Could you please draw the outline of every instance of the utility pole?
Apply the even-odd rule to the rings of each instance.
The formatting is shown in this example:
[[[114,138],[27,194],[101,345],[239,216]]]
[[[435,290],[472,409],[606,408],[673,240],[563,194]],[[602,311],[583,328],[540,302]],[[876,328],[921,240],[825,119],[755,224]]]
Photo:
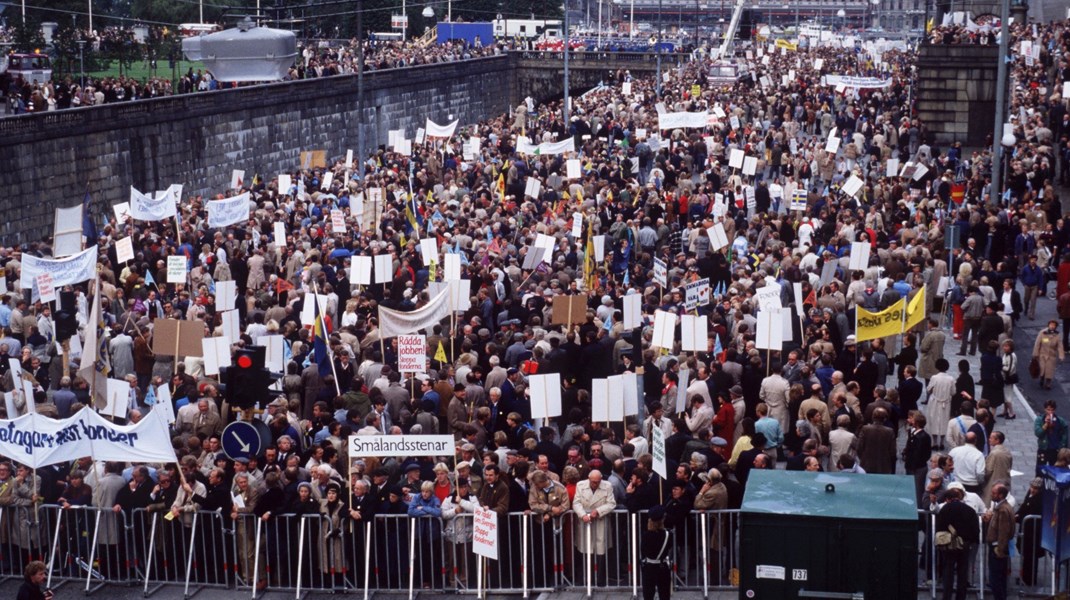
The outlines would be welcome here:
[[[661,100],[662,90],[661,63],[662,22],[662,12],[663,0],[658,0],[658,30],[655,50],[656,58],[656,93],[657,99]]]
[[[358,69],[357,76],[358,91],[357,148],[356,157],[357,163],[356,174],[358,180],[363,180],[364,140],[364,126],[365,116],[364,111],[365,107],[364,100],[364,64],[363,41],[363,4],[362,0],[358,0],[357,21],[357,41],[358,45],[357,54]]]
[[[1002,153],[1009,149],[1002,149],[1003,127],[1006,109],[1007,65],[1006,57],[1008,52],[1009,38],[1008,22],[1010,9],[1009,4],[1011,0],[1001,0],[1001,19],[1000,38],[997,71],[997,82],[995,116],[992,145],[992,177],[990,199],[990,205],[997,205],[1001,202],[1002,194],[1001,165],[1003,157]]]

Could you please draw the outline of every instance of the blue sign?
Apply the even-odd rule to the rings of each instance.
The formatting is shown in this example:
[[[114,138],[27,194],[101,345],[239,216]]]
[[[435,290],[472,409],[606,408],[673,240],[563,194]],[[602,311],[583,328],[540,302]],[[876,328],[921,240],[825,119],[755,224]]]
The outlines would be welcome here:
[[[262,443],[260,435],[255,426],[249,422],[237,421],[225,426],[221,438],[222,448],[225,454],[232,460],[244,457],[245,458],[260,454]]]
[[[1070,552],[1070,470],[1048,466],[1043,466],[1040,471],[1044,481],[1044,489],[1041,528],[1041,547],[1049,552],[1055,557],[1057,564],[1064,560]]]

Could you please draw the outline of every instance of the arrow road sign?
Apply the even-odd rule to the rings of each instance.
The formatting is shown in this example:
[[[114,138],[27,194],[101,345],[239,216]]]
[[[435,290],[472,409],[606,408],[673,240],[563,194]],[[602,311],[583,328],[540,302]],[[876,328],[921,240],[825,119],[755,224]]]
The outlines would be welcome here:
[[[247,458],[260,453],[262,444],[260,435],[256,428],[250,423],[242,421],[236,421],[226,426],[222,432],[221,440],[224,453],[232,460],[243,457]]]

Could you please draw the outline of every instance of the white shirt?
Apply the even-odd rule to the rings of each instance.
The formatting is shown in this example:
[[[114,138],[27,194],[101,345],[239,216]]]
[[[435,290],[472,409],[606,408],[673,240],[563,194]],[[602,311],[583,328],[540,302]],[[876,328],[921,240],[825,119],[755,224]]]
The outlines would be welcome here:
[[[966,443],[951,450],[948,455],[954,460],[954,472],[955,480],[966,486],[977,486],[984,483],[985,473],[985,459],[983,453],[972,444]]]

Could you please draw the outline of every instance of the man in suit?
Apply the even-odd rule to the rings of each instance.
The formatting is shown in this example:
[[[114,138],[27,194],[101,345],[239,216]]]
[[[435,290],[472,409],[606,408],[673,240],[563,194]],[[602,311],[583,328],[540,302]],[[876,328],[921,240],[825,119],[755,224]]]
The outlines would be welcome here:
[[[919,507],[929,505],[921,501],[921,496],[925,486],[929,460],[932,453],[931,437],[925,430],[927,419],[921,411],[912,411],[907,417],[907,440],[903,453],[903,457],[905,470],[908,475],[913,475],[915,479],[916,496],[919,500]]]
[[[985,536],[985,541],[989,548],[990,583],[995,600],[1007,600],[1007,579],[1010,566],[1009,557],[1009,545],[1013,540],[1015,532],[1015,513],[1007,501],[1008,489],[1005,484],[996,484],[992,490],[993,509],[984,515],[984,520],[988,525]]]
[[[873,422],[863,427],[859,435],[858,450],[859,460],[863,468],[867,473],[876,474],[894,474],[896,458],[896,441],[894,431],[886,424],[887,412],[884,408],[879,408],[873,412]]]
[[[985,473],[986,483],[982,497],[987,505],[993,498],[993,490],[996,485],[1010,481],[1013,458],[1011,453],[1005,446],[1005,435],[999,431],[993,431],[988,437],[990,450],[985,462]]]
[[[908,365],[904,370],[904,378],[898,387],[900,399],[900,409],[906,414],[917,409],[925,386],[917,379],[917,368],[913,365]]]

